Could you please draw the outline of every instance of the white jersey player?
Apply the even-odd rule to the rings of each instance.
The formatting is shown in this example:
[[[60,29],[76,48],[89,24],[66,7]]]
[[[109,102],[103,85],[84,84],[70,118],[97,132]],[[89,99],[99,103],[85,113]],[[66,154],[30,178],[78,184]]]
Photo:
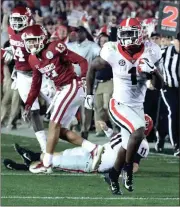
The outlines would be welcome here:
[[[117,42],[111,42],[105,43],[100,53],[100,57],[95,60],[88,71],[86,82],[87,86],[87,96],[85,102],[85,107],[92,110],[93,96],[93,83],[96,70],[101,70],[107,68],[108,66],[112,68],[113,76],[113,86],[114,84],[113,95],[109,104],[109,114],[112,119],[121,129],[126,130],[129,136],[123,137],[122,142],[122,146],[120,149],[114,166],[110,172],[109,176],[111,180],[111,189],[113,194],[121,194],[118,182],[119,175],[124,165],[123,158],[125,158],[125,165],[127,169],[127,188],[129,191],[133,191],[133,158],[136,153],[139,146],[144,137],[145,123],[143,105],[147,87],[145,82],[149,79],[153,79],[154,83],[159,82],[159,85],[156,84],[156,88],[160,88],[163,80],[155,65],[161,57],[161,51],[158,45],[149,43],[145,44],[143,41],[142,27],[136,18],[128,18],[121,22],[117,30]]]
[[[52,162],[53,168],[64,171],[75,172],[89,173],[94,172],[92,168],[92,164],[93,160],[91,154],[85,149],[81,147],[75,147],[77,148],[68,149],[64,151],[59,153],[55,153],[53,156],[53,160]],[[122,143],[121,134],[119,134],[115,136],[110,139],[119,143],[114,147],[111,141],[103,145],[105,150],[101,158],[101,163],[96,171],[100,173],[108,172],[113,166],[116,159],[118,150],[121,146]],[[147,141],[143,140],[138,150],[138,156],[136,156],[134,162],[138,164],[141,158],[145,158],[148,156],[149,150],[149,146]],[[33,170],[37,165],[39,163],[35,162],[37,163],[32,163],[32,164],[29,169],[33,174]]]

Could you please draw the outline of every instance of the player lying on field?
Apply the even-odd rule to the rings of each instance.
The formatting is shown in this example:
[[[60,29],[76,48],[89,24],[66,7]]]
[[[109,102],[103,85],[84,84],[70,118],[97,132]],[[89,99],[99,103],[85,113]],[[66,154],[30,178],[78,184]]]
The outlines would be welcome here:
[[[54,153],[52,162],[53,168],[63,171],[76,172],[85,172],[87,173],[94,172],[92,168],[92,161],[93,161],[91,153],[90,153],[81,147],[74,147],[76,148],[68,149],[58,153]],[[123,132],[117,133],[119,134],[114,135],[111,129],[107,127],[105,123],[101,122],[100,124],[102,127],[105,133],[108,137],[111,137],[109,142],[104,145],[105,150],[101,158],[101,162],[96,172],[102,173],[107,172],[113,166],[117,156],[118,151],[121,146],[122,142],[122,136],[125,135]],[[4,164],[6,168],[13,170],[29,170],[33,173],[36,169],[36,167],[39,163],[39,161],[43,159],[44,154],[32,152],[32,151],[25,149],[21,147],[17,144],[15,144],[15,149],[21,156],[26,164],[19,164],[11,160],[7,159],[4,160]],[[137,171],[139,167],[139,163],[141,159],[147,157],[149,150],[148,142],[145,140],[143,140],[135,157],[134,162],[134,172],[138,172]],[[145,123],[147,123],[145,134],[147,136],[150,132],[152,128],[152,120],[149,116],[145,115],[145,116],[149,117],[149,121]]]

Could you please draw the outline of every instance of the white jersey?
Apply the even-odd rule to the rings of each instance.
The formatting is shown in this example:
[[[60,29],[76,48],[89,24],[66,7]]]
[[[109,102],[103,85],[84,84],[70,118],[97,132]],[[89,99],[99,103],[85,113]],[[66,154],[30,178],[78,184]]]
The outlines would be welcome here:
[[[88,173],[89,172],[93,172],[92,169],[92,161],[93,161],[91,153],[90,153],[83,148],[81,147],[75,147],[77,148],[68,149],[60,153],[53,155],[53,161],[52,159],[53,167],[63,171],[80,172],[84,172]],[[102,155],[101,159],[101,163],[98,169],[98,172],[106,172],[111,168],[112,168],[115,162],[117,156],[118,150],[121,146],[121,136],[114,136],[108,143],[104,144],[105,151]],[[149,146],[147,141],[143,140],[138,150],[138,154],[142,157],[144,158],[148,156],[149,150]]]
[[[156,44],[149,41],[144,43],[144,46],[141,51],[137,53],[132,57],[127,54],[117,42],[109,42],[105,43],[100,53],[100,56],[111,65],[113,73],[113,82],[114,86],[113,97],[116,101],[124,104],[129,106],[138,107],[143,105],[144,100],[147,87],[146,86],[147,77],[145,73],[138,73],[137,68],[139,64],[139,60],[142,58],[146,58],[154,63],[158,62],[161,57],[161,51],[160,47]]]

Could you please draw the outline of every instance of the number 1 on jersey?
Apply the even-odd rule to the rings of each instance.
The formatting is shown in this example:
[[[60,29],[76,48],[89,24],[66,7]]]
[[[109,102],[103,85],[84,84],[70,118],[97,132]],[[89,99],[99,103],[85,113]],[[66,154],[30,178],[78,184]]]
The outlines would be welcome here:
[[[131,76],[132,85],[137,85],[137,80],[136,71],[136,67],[133,67],[127,72],[132,75]]]

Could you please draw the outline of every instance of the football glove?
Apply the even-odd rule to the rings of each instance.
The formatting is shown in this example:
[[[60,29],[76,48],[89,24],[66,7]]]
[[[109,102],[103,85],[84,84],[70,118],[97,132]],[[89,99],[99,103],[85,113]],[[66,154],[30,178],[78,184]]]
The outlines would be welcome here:
[[[26,105],[25,108],[24,112],[22,113],[22,117],[24,121],[25,122],[29,122],[30,120],[30,111],[31,107],[28,105]]]
[[[137,68],[137,69],[139,73],[143,72],[148,73],[153,73],[156,69],[156,67],[153,62],[150,61],[146,58],[142,58],[141,60],[140,58],[139,64]]]
[[[13,53],[11,47],[8,47],[3,50],[5,50],[5,54],[4,52],[3,56],[5,63],[9,63],[13,58]]]
[[[84,107],[87,109],[92,110],[93,108],[93,99],[94,99],[93,95],[87,95],[85,99]]]

